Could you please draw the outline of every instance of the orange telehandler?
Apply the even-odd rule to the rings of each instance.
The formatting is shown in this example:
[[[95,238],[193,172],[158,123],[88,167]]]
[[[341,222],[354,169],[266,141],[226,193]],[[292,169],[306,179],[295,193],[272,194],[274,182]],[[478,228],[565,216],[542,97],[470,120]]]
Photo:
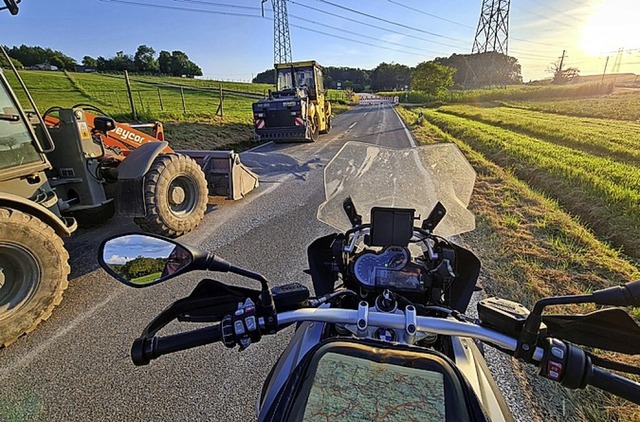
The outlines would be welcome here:
[[[179,236],[194,229],[202,219],[206,210],[209,195],[221,195],[238,200],[259,185],[257,176],[241,164],[238,155],[232,151],[173,151],[165,140],[161,123],[145,124],[129,124],[116,122],[97,108],[89,105],[79,105],[69,108],[52,107],[42,115],[56,149],[46,155],[53,167],[49,178],[61,201],[61,214],[76,218],[80,225],[104,221],[116,212],[120,215],[134,217],[134,221],[144,230],[172,237]],[[137,129],[150,126],[153,130],[151,135]]]

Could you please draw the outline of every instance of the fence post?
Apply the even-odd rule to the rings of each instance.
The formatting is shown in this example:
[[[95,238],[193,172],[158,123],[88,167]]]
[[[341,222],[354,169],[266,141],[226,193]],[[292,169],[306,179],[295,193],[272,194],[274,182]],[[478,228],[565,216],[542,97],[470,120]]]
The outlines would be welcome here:
[[[183,111],[184,114],[186,114],[186,107],[184,93],[183,87],[180,87],[181,96]]]
[[[165,111],[164,110],[163,104],[161,96],[160,88],[157,88],[157,92],[160,106],[161,111]]]
[[[223,110],[223,100],[224,100],[223,96],[223,92],[222,85],[220,85],[220,89],[219,93],[220,99],[219,105],[216,111],[216,115],[220,115],[222,118],[224,113]]]
[[[128,95],[131,109],[134,121],[135,120],[139,119],[138,118],[132,94],[130,81],[129,78],[128,71],[124,71],[126,85],[127,87]]]
[[[145,107],[144,106],[143,100],[141,95],[141,91],[139,90],[137,91],[140,103],[140,106],[143,111]]]

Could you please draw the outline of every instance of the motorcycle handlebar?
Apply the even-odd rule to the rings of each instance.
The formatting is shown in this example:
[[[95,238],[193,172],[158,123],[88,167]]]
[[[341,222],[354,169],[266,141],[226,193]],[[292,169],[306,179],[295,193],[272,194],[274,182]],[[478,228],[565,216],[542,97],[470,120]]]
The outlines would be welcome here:
[[[166,354],[216,342],[222,340],[220,323],[212,326],[164,337],[139,338],[134,341],[131,351],[133,363],[137,366],[146,365],[152,360]],[[516,351],[517,340],[502,333],[471,323],[432,317],[416,317],[416,330],[431,333],[474,338],[487,342],[504,350]],[[629,379],[589,364],[587,370],[587,384],[605,391],[640,405],[640,384]],[[358,321],[357,311],[344,309],[305,308],[278,314],[278,327],[284,327],[296,322],[310,321],[356,325]],[[385,313],[369,313],[368,324],[372,326],[383,326],[389,328],[403,329],[406,322],[404,315]],[[533,357],[534,361],[540,362],[544,354],[544,349],[537,347]],[[259,325],[264,328],[264,320],[259,317]]]
[[[610,372],[594,366],[592,366],[592,370],[588,382],[592,386],[602,390],[607,391],[617,396],[625,399],[636,404],[640,405],[640,384],[629,379]]]
[[[146,338],[142,337],[135,340],[131,349],[131,355],[133,363],[137,366],[147,365],[150,361],[163,355],[195,347],[213,343],[221,340],[221,333],[219,324],[212,326],[178,334],[161,337]]]

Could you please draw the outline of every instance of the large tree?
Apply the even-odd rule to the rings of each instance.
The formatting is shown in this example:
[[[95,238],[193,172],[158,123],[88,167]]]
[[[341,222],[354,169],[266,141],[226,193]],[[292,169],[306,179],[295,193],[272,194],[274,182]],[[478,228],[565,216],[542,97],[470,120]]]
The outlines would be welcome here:
[[[383,62],[370,72],[370,81],[371,89],[375,91],[382,91],[403,90],[404,87],[411,84],[411,70],[408,66],[395,63],[388,64]]]
[[[97,67],[97,60],[90,56],[84,56],[82,61],[82,65],[86,67],[95,68]]]
[[[171,53],[167,51],[163,50],[164,51],[160,51],[158,59],[159,71],[163,74],[171,74],[171,59],[172,61]]]
[[[273,84],[275,80],[275,69],[269,69],[267,70],[259,73],[253,78],[252,82],[255,83]]]
[[[146,45],[140,45],[137,49],[134,58],[134,62],[137,72],[158,72],[158,63],[154,57],[155,51],[153,48]]]
[[[453,79],[456,87],[463,88],[474,88],[486,86],[518,84],[522,83],[521,67],[516,58],[495,52],[484,52],[486,53],[466,54],[454,54],[447,58],[437,58],[434,60],[443,65],[455,68],[456,72]]]
[[[4,68],[8,68],[9,66],[3,54],[0,54],[0,67]],[[11,57],[10,56],[11,61],[13,64],[17,69],[21,69],[24,67],[22,63],[16,59]]]
[[[170,72],[173,76],[184,76],[189,77],[198,76],[202,76],[202,71],[196,64],[189,60],[187,54],[178,50],[176,50],[171,53],[171,57]]]
[[[17,60],[25,66],[34,66],[34,65],[47,63],[58,67],[61,69],[73,70],[76,63],[75,59],[65,55],[61,52],[50,49],[37,46],[30,47],[32,46],[21,45],[20,47],[15,46],[7,50],[10,57]]]
[[[554,76],[552,80],[553,84],[560,84],[558,85],[566,84],[572,81],[575,77],[579,76],[579,69],[575,67],[566,67],[562,66],[563,62],[564,61],[560,60],[551,65],[551,67],[546,70]]]
[[[356,92],[361,92],[368,86],[370,81],[368,72],[359,68],[341,67],[328,67],[324,69],[325,83],[325,87],[330,88],[337,88],[337,83],[340,82],[342,87],[351,87]]]
[[[456,69],[451,67],[445,66],[435,61],[429,61],[418,64],[412,74],[412,82],[411,86],[412,90],[422,91],[432,95],[436,95],[447,88],[453,85],[453,77],[456,72]]]
[[[126,54],[122,51],[118,51],[114,57],[108,60],[108,70],[125,71],[134,72],[136,69],[133,57],[128,54]]]

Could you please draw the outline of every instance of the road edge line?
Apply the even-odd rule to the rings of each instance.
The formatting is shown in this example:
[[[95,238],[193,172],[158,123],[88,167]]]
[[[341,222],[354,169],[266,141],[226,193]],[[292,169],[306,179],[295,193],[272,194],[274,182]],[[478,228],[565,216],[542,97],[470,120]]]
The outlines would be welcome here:
[[[397,111],[395,106],[392,106],[393,109],[396,115],[400,121],[404,129],[408,139],[412,147],[417,147],[417,144],[411,134],[411,133],[403,120]]]

